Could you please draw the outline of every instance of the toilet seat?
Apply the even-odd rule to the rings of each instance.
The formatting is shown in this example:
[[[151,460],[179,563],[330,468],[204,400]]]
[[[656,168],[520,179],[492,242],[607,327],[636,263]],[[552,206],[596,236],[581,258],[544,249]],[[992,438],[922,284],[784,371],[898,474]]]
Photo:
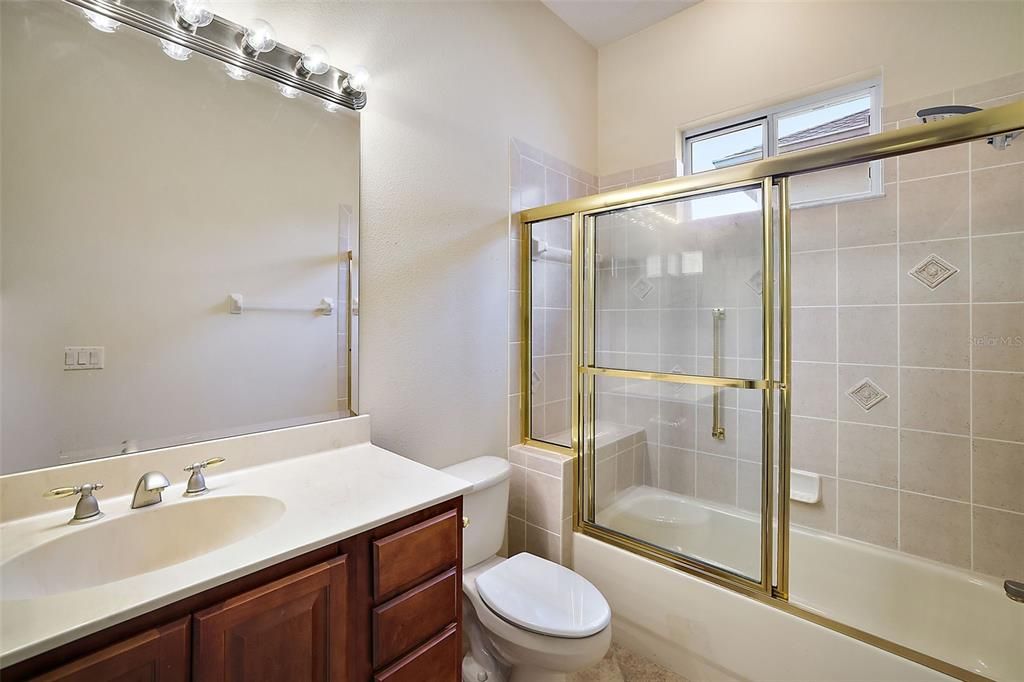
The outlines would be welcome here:
[[[484,605],[504,620],[526,630],[548,636],[570,639],[590,637],[606,628],[610,622],[611,611],[602,594],[588,581],[578,574],[560,565],[528,553],[521,553],[488,569],[475,578],[475,586]]]

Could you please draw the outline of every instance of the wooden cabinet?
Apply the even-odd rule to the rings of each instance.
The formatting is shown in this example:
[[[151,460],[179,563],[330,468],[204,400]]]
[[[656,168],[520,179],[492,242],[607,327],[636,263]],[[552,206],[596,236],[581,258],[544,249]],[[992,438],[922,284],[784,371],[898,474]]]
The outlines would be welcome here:
[[[189,679],[189,618],[186,617],[162,627],[149,630],[60,667],[37,678],[42,682],[93,682],[97,680],[108,680],[112,682],[184,682]]]
[[[311,682],[344,682],[347,678],[348,578],[347,557],[343,556],[276,581],[195,614],[194,619],[194,668],[196,680],[214,682],[275,682],[281,680],[307,680]]]
[[[458,682],[461,672],[461,497],[412,514],[336,544],[326,546],[203,592],[0,670],[2,681],[43,680],[50,682],[366,682]]]

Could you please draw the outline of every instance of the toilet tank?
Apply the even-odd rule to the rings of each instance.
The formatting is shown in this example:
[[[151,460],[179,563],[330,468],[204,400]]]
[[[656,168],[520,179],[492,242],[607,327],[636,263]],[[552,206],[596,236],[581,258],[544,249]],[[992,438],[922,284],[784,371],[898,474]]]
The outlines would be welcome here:
[[[481,456],[444,468],[443,472],[471,483],[473,488],[464,494],[463,514],[469,521],[463,532],[463,567],[470,567],[494,556],[502,546],[505,532],[508,507],[510,479],[510,465],[506,459],[492,456]]]

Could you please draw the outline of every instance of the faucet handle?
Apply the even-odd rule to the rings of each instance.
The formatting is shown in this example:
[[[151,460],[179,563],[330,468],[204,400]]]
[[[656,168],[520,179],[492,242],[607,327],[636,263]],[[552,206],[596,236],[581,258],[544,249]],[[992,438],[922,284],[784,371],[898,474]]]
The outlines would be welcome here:
[[[42,495],[51,499],[68,497],[77,494],[82,494],[75,508],[74,517],[68,522],[72,524],[81,523],[99,518],[103,516],[93,492],[104,487],[102,483],[87,483],[76,486],[53,488]]]
[[[186,496],[198,496],[204,494],[208,491],[202,469],[215,467],[226,461],[224,457],[214,457],[201,462],[196,462],[185,467],[183,471],[191,472],[184,494]]]
[[[93,491],[101,489],[105,486],[101,483],[93,483],[89,484],[84,484],[76,486],[55,488],[48,491],[42,496],[45,498],[62,498],[81,493],[91,494]]]

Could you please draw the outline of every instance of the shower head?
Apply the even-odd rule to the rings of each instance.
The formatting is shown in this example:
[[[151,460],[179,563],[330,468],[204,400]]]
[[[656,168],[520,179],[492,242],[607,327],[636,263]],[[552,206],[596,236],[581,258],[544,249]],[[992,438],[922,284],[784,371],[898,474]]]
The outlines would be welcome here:
[[[944,105],[919,110],[916,115],[925,123],[942,120],[956,116],[974,113],[983,110],[979,107],[960,105]],[[987,142],[995,149],[1001,151],[1005,150],[1010,144],[1022,131],[1015,131],[988,138]]]

